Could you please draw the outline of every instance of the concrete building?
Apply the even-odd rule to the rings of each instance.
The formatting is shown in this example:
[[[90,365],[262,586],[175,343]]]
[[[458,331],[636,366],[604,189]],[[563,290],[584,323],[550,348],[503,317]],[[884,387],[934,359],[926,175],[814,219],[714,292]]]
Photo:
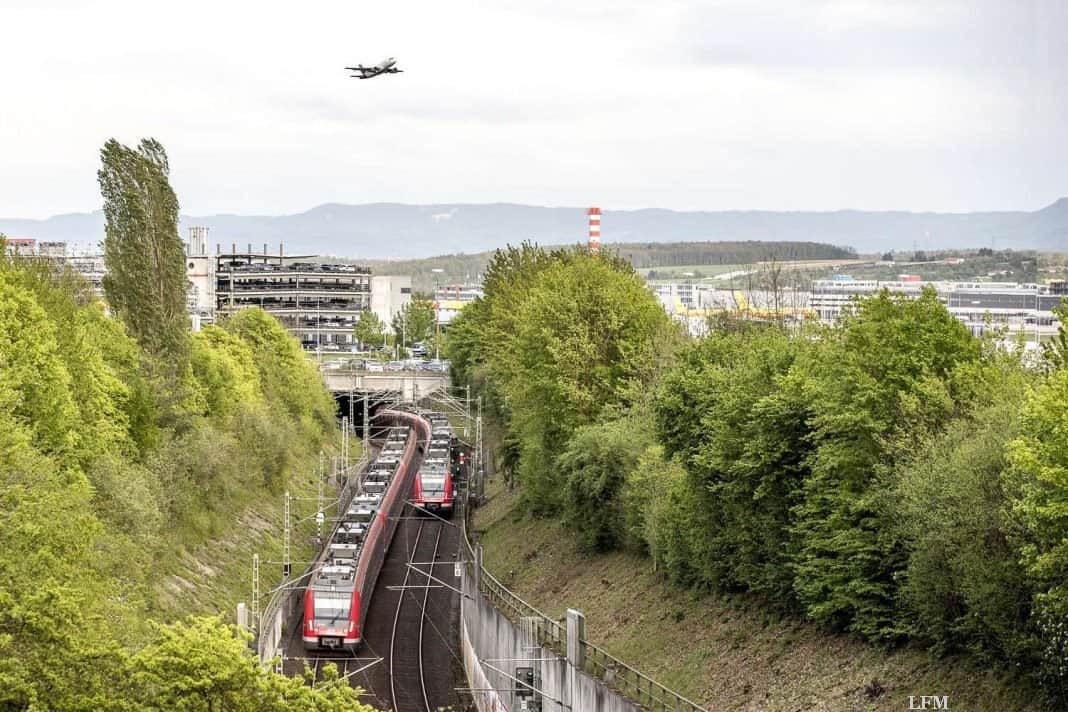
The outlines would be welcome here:
[[[858,297],[873,294],[883,289],[917,297],[925,286],[934,287],[942,304],[975,334],[983,334],[991,325],[1008,327],[1010,333],[1021,333],[1028,337],[1039,338],[1056,333],[1059,324],[1051,310],[1068,294],[1068,286],[1063,282],[1052,282],[1048,284],[1028,284],[985,282],[924,282],[910,276],[898,281],[854,280],[846,275],[838,275],[832,280],[815,280],[812,287],[811,307],[822,321],[832,322]]]
[[[395,315],[401,311],[412,300],[412,277],[405,275],[382,275],[371,277],[371,299],[370,310],[389,328]]]
[[[483,291],[480,285],[458,285],[437,286],[434,295],[434,304],[436,320],[439,327],[444,328],[456,317],[465,306],[483,295]]]
[[[9,255],[31,256],[36,254],[36,240],[32,238],[23,238],[7,237],[5,241],[5,249]]]
[[[103,278],[107,271],[104,255],[94,251],[85,251],[83,252],[75,252],[67,256],[66,260],[71,269],[84,277],[92,286],[96,295],[102,299],[104,298],[102,283]]]
[[[485,295],[480,285],[462,284],[449,285],[439,286],[435,288],[434,297],[435,301],[441,301],[470,302]]]
[[[43,241],[38,243],[37,248],[37,256],[45,258],[61,260],[67,258],[67,243],[62,241]]]
[[[217,316],[232,314],[243,308],[258,306],[272,314],[308,348],[322,348],[326,350],[349,349],[353,344],[353,327],[361,311],[371,308],[371,269],[349,264],[310,263],[311,255],[285,255],[281,245],[277,254],[269,253],[265,244],[262,252],[253,251],[251,244],[246,251],[238,252],[235,245],[229,253],[217,253],[215,259]]]
[[[187,308],[190,314],[195,317],[194,326],[214,321],[216,306],[216,276],[215,272],[216,260],[210,255],[208,245],[208,227],[189,227],[189,239],[186,243],[186,273],[188,285]]]

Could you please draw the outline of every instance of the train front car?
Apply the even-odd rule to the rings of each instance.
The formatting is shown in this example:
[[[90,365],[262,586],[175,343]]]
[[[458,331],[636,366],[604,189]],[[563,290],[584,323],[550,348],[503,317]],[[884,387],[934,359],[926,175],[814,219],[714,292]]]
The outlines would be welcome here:
[[[446,418],[442,414],[432,413],[427,416],[432,426],[431,438],[415,483],[414,500],[418,508],[428,512],[437,513],[450,518],[454,508],[454,496],[453,479],[450,466],[451,429]]]
[[[322,567],[314,582],[305,590],[303,631],[302,637],[305,648],[309,650],[343,650],[354,654],[361,640],[359,620],[360,612],[360,595],[355,586],[354,575],[355,569],[348,565],[329,565]]]
[[[416,478],[414,500],[418,508],[428,512],[439,513],[447,517],[451,517],[454,505],[454,499],[452,477],[445,465],[429,465],[424,463]]]

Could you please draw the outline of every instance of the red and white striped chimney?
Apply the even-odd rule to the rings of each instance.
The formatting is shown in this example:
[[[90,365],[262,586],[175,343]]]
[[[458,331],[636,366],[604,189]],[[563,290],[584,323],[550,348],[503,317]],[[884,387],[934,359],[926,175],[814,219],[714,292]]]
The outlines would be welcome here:
[[[591,253],[598,253],[601,248],[601,230],[600,226],[601,218],[601,210],[597,207],[590,207],[587,212],[589,225],[588,248]]]

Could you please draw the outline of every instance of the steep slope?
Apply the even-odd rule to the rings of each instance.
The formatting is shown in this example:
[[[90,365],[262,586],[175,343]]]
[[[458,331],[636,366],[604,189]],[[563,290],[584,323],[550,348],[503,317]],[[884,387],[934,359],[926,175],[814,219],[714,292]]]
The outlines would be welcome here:
[[[948,695],[951,709],[990,712],[1039,710],[1030,701],[1029,692],[995,674],[972,669],[957,659],[935,659],[920,650],[885,651],[845,636],[827,635],[809,624],[772,613],[757,600],[740,596],[705,595],[670,587],[651,568],[650,560],[634,554],[587,555],[578,550],[571,535],[558,524],[519,517],[512,509],[514,496],[495,482],[488,487],[489,503],[475,514],[488,568],[522,597],[548,615],[560,618],[568,607],[586,612],[588,637],[653,678],[713,710],[824,710],[836,712],[893,711],[909,709],[909,695]]]

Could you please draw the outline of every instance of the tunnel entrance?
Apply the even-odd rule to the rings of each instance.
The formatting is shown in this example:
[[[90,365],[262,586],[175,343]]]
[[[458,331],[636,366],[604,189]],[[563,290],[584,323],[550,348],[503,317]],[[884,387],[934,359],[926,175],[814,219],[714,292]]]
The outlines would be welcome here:
[[[370,421],[370,429],[366,436],[370,439],[384,437],[389,428],[384,424],[376,424],[375,417],[380,410],[395,406],[397,402],[395,394],[370,392],[351,391],[347,393],[335,393],[335,402],[337,406],[336,416],[340,424],[342,417],[349,417],[351,425],[353,436],[359,438],[363,438],[365,433],[365,401],[367,417]]]

